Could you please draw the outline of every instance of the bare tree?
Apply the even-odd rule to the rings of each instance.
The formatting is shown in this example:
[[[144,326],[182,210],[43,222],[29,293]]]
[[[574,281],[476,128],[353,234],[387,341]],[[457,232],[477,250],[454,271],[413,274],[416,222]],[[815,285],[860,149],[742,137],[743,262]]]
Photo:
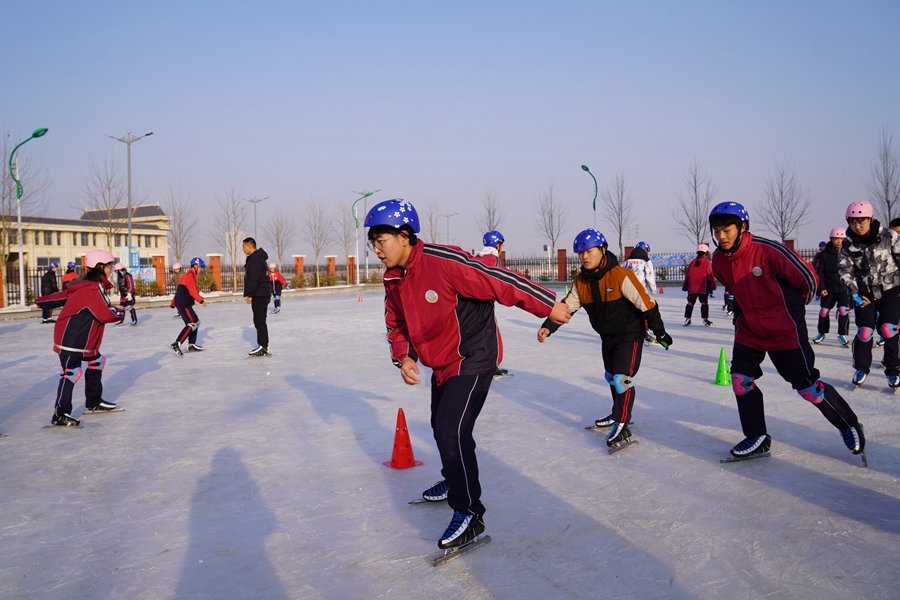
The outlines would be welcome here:
[[[221,196],[216,194],[217,207],[211,216],[212,236],[222,250],[231,267],[234,285],[237,286],[237,267],[243,254],[242,243],[247,222],[247,203],[243,200],[244,194],[243,188],[233,181],[228,181],[225,185]]]
[[[345,261],[355,250],[355,244],[357,239],[358,231],[356,227],[356,221],[351,210],[352,203],[345,206],[337,205],[335,209],[336,211],[332,220],[332,226],[334,230],[335,238],[342,248]],[[351,275],[349,267],[346,275],[348,285],[351,280]],[[363,224],[361,218],[360,220],[360,228]]]
[[[538,233],[549,240],[551,249],[555,251],[557,241],[567,227],[568,207],[559,196],[554,193],[554,184],[550,183],[546,192],[542,191],[539,196],[535,209],[536,217],[535,228]]]
[[[441,211],[439,204],[434,198],[428,198],[423,205],[423,211],[419,213],[420,223],[420,235],[427,243],[437,243],[438,241],[441,229],[440,225]]]
[[[274,247],[277,258],[279,270],[283,263],[283,258],[288,248],[297,236],[298,232],[298,227],[293,213],[281,207],[278,207],[271,218],[263,223],[263,234]]]
[[[712,184],[705,170],[700,164],[695,157],[692,163],[687,167],[682,178],[684,188],[677,192],[678,204],[678,209],[670,211],[673,219],[682,229],[685,235],[693,244],[698,245],[704,242],[710,233],[709,216],[718,189]]]
[[[169,234],[170,241],[175,261],[180,263],[183,256],[187,249],[189,242],[193,239],[198,219],[193,202],[191,200],[189,192],[185,192],[180,184],[176,185],[170,183],[167,198],[164,204],[166,212],[169,214],[171,227]]]
[[[99,159],[92,158],[89,165],[88,174],[84,176],[79,198],[69,203],[75,208],[84,208],[84,218],[105,235],[107,248],[111,253],[115,246],[115,235],[123,232],[126,228],[126,222],[122,217],[126,205],[127,191],[120,167],[111,154]]]
[[[319,266],[319,260],[321,253],[325,250],[330,239],[331,227],[327,209],[322,201],[312,200],[306,204],[300,234],[303,241],[310,245],[314,253],[316,269],[316,286],[321,287],[321,282]]]
[[[876,206],[876,211],[886,227],[893,218],[900,216],[900,159],[892,147],[892,134],[883,126],[878,151],[878,161],[872,168],[870,181],[867,185],[872,203]]]
[[[602,197],[602,213],[606,220],[610,222],[618,240],[618,256],[624,259],[623,233],[629,227],[632,217],[633,202],[627,188],[624,171],[616,174],[615,181],[604,190]]]
[[[2,153],[2,164],[0,164],[0,268],[7,264],[11,251],[18,252],[17,194],[15,181],[11,177],[8,167],[10,153],[16,145],[10,133],[6,132],[0,145]],[[26,145],[18,151],[14,160],[18,165],[18,175],[23,187],[23,195],[20,201],[23,215],[37,216],[45,212],[46,206],[44,195],[49,186],[49,178],[42,164],[33,161]]]
[[[504,218],[505,214],[502,208],[497,194],[492,191],[486,190],[482,199],[482,210],[475,218],[475,223],[481,234],[491,231],[499,229]]]
[[[800,183],[790,158],[784,158],[781,162],[777,163],[767,177],[766,186],[764,191],[765,199],[760,210],[756,211],[759,215],[758,219],[763,224],[762,228],[775,234],[783,242],[800,226],[809,222],[810,213],[813,197],[808,189],[804,189]]]

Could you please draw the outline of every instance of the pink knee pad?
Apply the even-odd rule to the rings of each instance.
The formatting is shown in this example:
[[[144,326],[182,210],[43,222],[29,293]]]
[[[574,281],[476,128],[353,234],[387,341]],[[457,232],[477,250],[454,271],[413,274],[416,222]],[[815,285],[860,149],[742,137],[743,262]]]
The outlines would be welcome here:
[[[829,316],[829,309],[823,308],[821,308],[819,314],[820,318],[825,318]]]
[[[880,325],[881,333],[884,338],[889,339],[895,337],[897,334],[897,325],[892,323],[884,323]]]
[[[807,401],[813,404],[819,404],[824,400],[825,388],[821,381],[817,381],[812,385],[803,389],[797,390],[798,394]]]
[[[736,373],[732,373],[731,377],[733,389],[736,396],[741,396],[746,394],[755,389],[755,382],[754,378],[744,375]]]
[[[67,379],[73,384],[77,383],[77,382],[82,376],[83,372],[81,368],[82,367],[78,367],[74,369],[66,369],[61,375],[62,378]]]
[[[860,341],[864,342],[868,342],[873,339],[874,329],[867,327],[860,327],[858,331],[857,337]]]
[[[838,309],[838,314],[841,316],[845,316],[849,314],[849,308],[845,306],[839,306]]]
[[[99,370],[101,371],[105,368],[106,360],[104,356],[101,355],[96,358],[91,360],[88,364],[88,368],[92,370]]]

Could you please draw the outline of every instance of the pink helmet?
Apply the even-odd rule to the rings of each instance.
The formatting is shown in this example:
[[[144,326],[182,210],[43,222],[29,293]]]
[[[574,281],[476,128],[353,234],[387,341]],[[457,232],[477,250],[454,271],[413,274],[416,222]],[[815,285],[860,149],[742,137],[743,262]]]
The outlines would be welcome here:
[[[699,244],[697,248],[697,252],[704,252],[708,253],[709,251],[709,246],[706,244]]]
[[[124,264],[120,262],[117,262],[114,266],[114,270],[117,271],[121,270],[125,270],[126,268]]]
[[[177,262],[173,264],[172,267],[173,270],[182,268],[182,265],[178,262]]]
[[[111,263],[115,262],[115,259],[110,252],[104,250],[95,249],[86,253],[84,261],[87,268],[93,268],[97,265]]]
[[[275,263],[269,263],[268,266],[268,268],[272,269],[277,267]]]
[[[832,229],[829,235],[829,238],[846,238],[846,230],[843,228],[837,227]]]
[[[848,219],[852,217],[861,218],[873,218],[874,214],[873,207],[869,202],[863,201],[856,201],[851,203],[848,207],[845,215]]]

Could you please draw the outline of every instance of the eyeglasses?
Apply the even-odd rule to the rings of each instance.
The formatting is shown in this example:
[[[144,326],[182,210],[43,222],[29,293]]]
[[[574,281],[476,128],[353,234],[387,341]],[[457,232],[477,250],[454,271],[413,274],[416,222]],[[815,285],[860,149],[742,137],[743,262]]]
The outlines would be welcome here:
[[[368,247],[373,250],[382,250],[384,243],[390,239],[395,237],[400,234],[395,234],[385,238],[378,240],[370,240],[368,243]]]

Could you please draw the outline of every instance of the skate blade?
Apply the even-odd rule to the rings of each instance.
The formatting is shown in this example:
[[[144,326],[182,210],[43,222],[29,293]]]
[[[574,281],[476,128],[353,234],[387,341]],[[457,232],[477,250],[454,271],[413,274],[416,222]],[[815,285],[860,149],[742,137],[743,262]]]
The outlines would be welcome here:
[[[123,408],[114,408],[116,409],[107,410],[97,409],[93,410],[87,409],[82,413],[82,416],[86,415],[90,415],[122,412],[126,410]]]
[[[251,359],[264,358],[273,356],[274,355],[270,352],[263,355],[250,355],[246,358]]]
[[[860,456],[862,460],[862,464],[863,468],[867,468],[868,467],[867,460],[866,456],[864,452],[862,452],[861,451]]]
[[[80,425],[69,425],[65,426],[49,425],[43,426],[42,429],[80,429],[84,427]]]
[[[612,426],[603,426],[591,425],[593,426],[589,426],[585,427],[586,430],[603,431],[609,430],[608,429]],[[633,425],[634,423],[633,421],[629,421],[626,425]]]
[[[180,354],[176,353],[173,349],[170,344],[166,345],[167,350],[173,354],[174,355],[180,358],[183,358],[183,352]]]
[[[720,459],[720,463],[726,463],[741,462],[755,459],[760,458],[770,457],[771,456],[770,452],[766,452],[762,453],[746,456],[739,456],[741,457],[732,456],[724,459]]]
[[[465,553],[475,549],[491,541],[491,537],[488,535],[482,535],[469,542],[458,547],[444,550],[442,554],[432,559],[430,562],[432,566],[437,566],[444,563]]]
[[[633,438],[629,438],[626,440],[618,443],[608,449],[608,454],[613,454],[621,451],[639,443],[639,441]]]
[[[0,438],[5,437],[9,436],[7,435],[9,434],[1,433],[0,434]]]
[[[501,374],[492,376],[494,380],[499,380],[501,379],[513,377],[514,375],[510,373],[506,373],[508,374]]]

